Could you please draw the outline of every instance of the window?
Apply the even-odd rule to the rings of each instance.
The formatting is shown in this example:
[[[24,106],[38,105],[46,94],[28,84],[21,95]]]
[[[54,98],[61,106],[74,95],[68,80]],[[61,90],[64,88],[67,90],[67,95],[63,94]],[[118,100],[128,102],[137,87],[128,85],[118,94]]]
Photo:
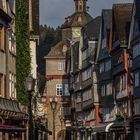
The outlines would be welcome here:
[[[86,101],[92,99],[92,90],[88,90],[84,92],[83,95],[83,101]]]
[[[71,113],[71,108],[69,107],[60,107],[60,114],[61,116],[66,115],[70,115]]]
[[[82,80],[84,81],[90,78],[91,76],[91,68],[89,68],[85,70],[82,74]]]
[[[76,102],[78,103],[82,101],[81,93],[77,93]]]
[[[64,96],[69,96],[70,94],[69,93],[68,84],[64,84],[63,86]]]
[[[138,99],[134,101],[134,114],[136,115],[140,115],[140,107],[139,109],[140,105],[140,99]]]
[[[89,56],[93,55],[92,56],[95,54],[95,50],[97,43],[96,41],[88,41],[88,52]]]
[[[111,68],[111,60],[107,60],[100,63],[100,73],[106,72],[110,70]]]
[[[75,84],[80,82],[80,75],[78,73],[75,77]]]
[[[117,53],[114,57],[114,65],[117,65],[123,62],[123,56],[122,52]]]
[[[78,22],[82,22],[82,16],[78,16]]]
[[[135,87],[138,87],[139,85],[139,73],[137,71],[134,75],[134,77]]]
[[[62,84],[56,84],[56,95],[58,96],[62,96],[63,94],[63,89]]]
[[[100,63],[100,73],[104,72],[105,68],[104,63],[105,62]]]
[[[106,47],[106,43],[107,41],[105,37],[102,41],[102,49]]]
[[[105,85],[102,85],[101,88],[101,96],[104,97],[106,93],[105,92],[106,89],[104,88],[106,88]]]
[[[133,58],[135,58],[140,55],[140,43],[136,44],[138,45],[133,46]]]
[[[59,62],[57,64],[57,70],[63,70],[63,63]]]
[[[88,49],[86,49],[86,50],[82,52],[82,61],[86,60],[88,56]]]
[[[115,82],[115,89],[116,93],[120,92],[126,89],[126,77],[124,73],[123,75],[117,76],[116,75]]]
[[[106,86],[106,95],[112,95],[112,83],[108,83]]]
[[[106,72],[110,70],[111,68],[111,60],[107,60],[105,63],[105,70]]]

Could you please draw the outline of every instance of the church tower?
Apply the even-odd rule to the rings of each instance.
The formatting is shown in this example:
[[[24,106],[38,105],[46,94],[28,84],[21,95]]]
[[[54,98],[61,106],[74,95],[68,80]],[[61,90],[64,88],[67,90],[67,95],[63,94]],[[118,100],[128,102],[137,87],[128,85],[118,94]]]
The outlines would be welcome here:
[[[87,6],[86,7],[87,1],[88,0],[74,0],[75,2],[75,12],[86,12]]]
[[[62,40],[67,40],[67,38],[72,39],[79,39],[81,35],[81,28],[86,25],[86,24],[92,20],[92,17],[88,14],[87,7],[87,1],[89,0],[73,0],[75,4],[75,10],[73,14],[67,17],[66,16],[66,20],[65,23],[61,26],[62,30]]]

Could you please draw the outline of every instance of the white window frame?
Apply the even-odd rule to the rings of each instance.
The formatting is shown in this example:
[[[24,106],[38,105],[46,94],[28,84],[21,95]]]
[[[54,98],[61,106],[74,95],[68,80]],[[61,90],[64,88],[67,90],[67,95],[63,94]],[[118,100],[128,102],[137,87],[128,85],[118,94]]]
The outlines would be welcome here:
[[[58,62],[57,65],[57,69],[58,71],[62,71],[63,69],[63,63],[62,62]]]
[[[61,84],[56,84],[56,95],[58,96],[62,96],[63,94],[63,85]]]

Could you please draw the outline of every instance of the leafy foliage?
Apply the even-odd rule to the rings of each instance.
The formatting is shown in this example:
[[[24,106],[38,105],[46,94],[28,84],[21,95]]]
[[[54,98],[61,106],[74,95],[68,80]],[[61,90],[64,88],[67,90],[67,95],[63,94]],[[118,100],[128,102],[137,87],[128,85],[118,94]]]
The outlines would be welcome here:
[[[16,46],[17,50],[16,57],[16,72],[17,82],[16,80],[17,86],[16,84],[17,92],[17,98],[21,103],[26,104],[28,103],[28,100],[24,85],[25,77],[27,77],[30,72],[30,60],[31,62],[30,56],[29,39],[29,34],[28,17],[28,11],[26,10],[27,8],[27,4],[26,0],[17,0],[16,3]]]
[[[44,25],[40,25],[40,44],[38,48],[37,49],[37,56],[38,70],[40,74],[44,75],[45,73],[45,61],[44,56],[46,56],[50,50],[51,48],[52,47],[60,41],[61,41],[61,28],[59,26],[55,29],[52,27],[46,25],[42,26]]]

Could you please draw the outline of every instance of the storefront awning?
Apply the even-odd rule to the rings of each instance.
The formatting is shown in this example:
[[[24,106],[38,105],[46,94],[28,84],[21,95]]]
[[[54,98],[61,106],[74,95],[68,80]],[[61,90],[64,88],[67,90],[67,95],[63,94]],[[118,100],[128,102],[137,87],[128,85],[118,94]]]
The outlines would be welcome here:
[[[101,124],[100,124],[94,128],[93,129],[94,132],[99,132],[97,133],[104,132],[109,132],[110,127],[114,124],[112,121],[111,123]]]
[[[26,113],[22,112],[19,106],[19,102],[15,100],[9,99],[4,98],[0,97],[0,115],[6,115],[13,118],[17,118],[15,119],[20,118],[18,119],[24,118],[25,119],[26,117],[26,120],[28,115]]]

